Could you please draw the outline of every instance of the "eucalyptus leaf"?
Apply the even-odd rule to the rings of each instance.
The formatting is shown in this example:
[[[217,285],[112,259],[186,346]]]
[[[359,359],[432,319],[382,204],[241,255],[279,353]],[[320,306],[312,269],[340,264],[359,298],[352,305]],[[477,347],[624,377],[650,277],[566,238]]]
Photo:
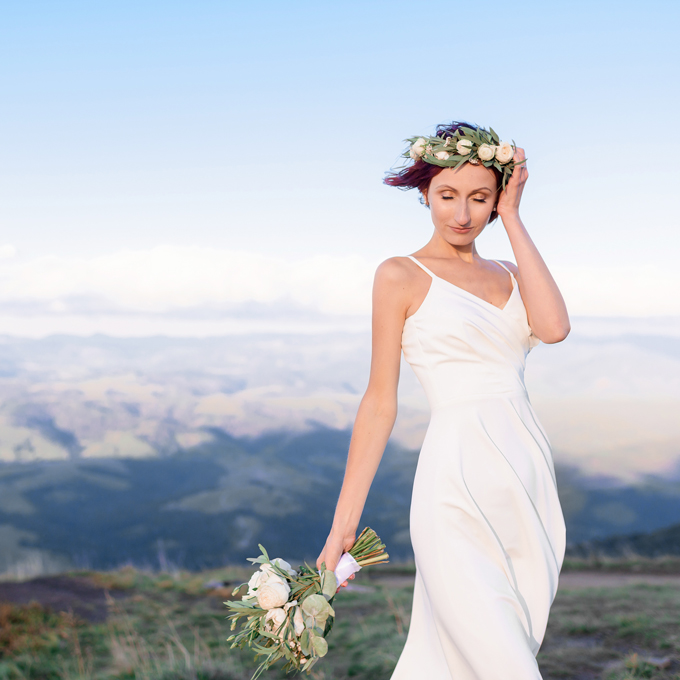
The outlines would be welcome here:
[[[332,599],[336,593],[337,589],[337,580],[334,572],[328,570],[323,573],[322,582],[322,592],[325,598],[328,600]]]
[[[319,657],[325,656],[328,651],[328,644],[326,640],[322,637],[316,636],[312,638],[312,646],[315,654]]]
[[[306,597],[301,605],[303,612],[316,618],[325,613],[324,619],[328,616],[332,610],[332,609],[324,597],[317,594]]]
[[[310,631],[307,629],[305,629],[300,637],[299,642],[301,646],[303,652],[307,657],[311,652],[311,642]]]

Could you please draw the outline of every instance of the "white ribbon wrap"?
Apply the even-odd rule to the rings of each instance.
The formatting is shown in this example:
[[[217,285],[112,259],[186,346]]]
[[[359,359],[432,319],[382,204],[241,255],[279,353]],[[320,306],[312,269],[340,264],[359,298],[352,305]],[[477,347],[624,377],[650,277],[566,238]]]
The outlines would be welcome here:
[[[334,572],[338,583],[338,587],[353,574],[359,571],[361,567],[348,551],[341,556]]]

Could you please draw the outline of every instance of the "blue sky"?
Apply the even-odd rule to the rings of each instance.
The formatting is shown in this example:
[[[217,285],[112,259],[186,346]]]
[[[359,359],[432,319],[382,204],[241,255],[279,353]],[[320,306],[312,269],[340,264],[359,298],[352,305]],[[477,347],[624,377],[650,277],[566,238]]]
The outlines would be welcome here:
[[[0,11],[0,136],[0,257],[0,302],[6,305],[49,303],[57,315],[91,292],[100,305],[133,309],[115,290],[121,258],[137,253],[123,276],[138,277],[146,256],[158,266],[156,304],[139,309],[172,309],[177,293],[171,281],[186,249],[188,266],[201,278],[201,256],[214,267],[234,267],[243,251],[260,262],[249,269],[253,277],[270,270],[273,257],[281,277],[305,267],[312,287],[325,270],[317,264],[331,257],[339,280],[357,271],[365,291],[373,268],[384,257],[416,251],[429,237],[433,227],[415,195],[381,185],[383,174],[399,157],[405,137],[431,132],[436,123],[457,118],[491,126],[526,149],[530,172],[522,213],[527,226],[565,289],[575,312],[585,314],[679,315],[680,305],[667,293],[680,283],[676,272],[680,222],[675,201],[679,179],[678,100],[678,2],[477,2],[232,3],[228,2],[17,2],[4,2]],[[244,272],[237,282],[212,277],[183,306],[243,304],[260,283]],[[513,258],[499,222],[479,239],[483,256]],[[280,284],[294,304],[308,304],[289,280]],[[212,285],[227,286],[221,298],[205,294]],[[97,284],[91,272],[109,271],[111,280]],[[277,295],[256,293],[252,299],[275,303]],[[173,255],[159,265],[159,252]]]

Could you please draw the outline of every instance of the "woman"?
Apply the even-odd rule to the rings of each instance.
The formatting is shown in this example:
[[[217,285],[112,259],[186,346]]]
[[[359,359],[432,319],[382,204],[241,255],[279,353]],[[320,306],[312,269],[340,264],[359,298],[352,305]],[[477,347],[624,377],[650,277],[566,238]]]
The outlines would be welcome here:
[[[414,139],[408,154],[415,162],[384,180],[392,186],[419,189],[430,211],[435,230],[429,242],[412,256],[392,258],[379,265],[374,282],[372,359],[369,384],[355,420],[343,484],[330,533],[318,561],[334,569],[341,554],[353,544],[364,503],[397,414],[397,389],[401,349],[420,380],[430,401],[432,416],[421,451],[413,489],[410,523],[416,570],[412,617],[407,641],[392,678],[396,680],[527,680],[541,678],[535,658],[544,634],[564,555],[565,526],[558,498],[549,442],[528,400],[523,377],[526,355],[537,342],[560,343],[571,330],[566,307],[556,284],[519,217],[519,205],[528,174],[523,150],[499,141],[496,134],[466,123],[438,127],[435,137]],[[475,238],[500,215],[518,264],[482,259],[476,250]]]

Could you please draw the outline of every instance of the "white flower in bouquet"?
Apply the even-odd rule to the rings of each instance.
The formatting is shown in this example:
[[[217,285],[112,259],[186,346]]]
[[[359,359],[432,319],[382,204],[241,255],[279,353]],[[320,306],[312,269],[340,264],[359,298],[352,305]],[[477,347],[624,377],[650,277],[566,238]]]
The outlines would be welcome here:
[[[285,622],[287,617],[286,611],[282,608],[275,608],[269,610],[265,616],[265,624],[275,633],[280,629]]]
[[[514,154],[514,150],[511,144],[507,142],[500,142],[496,150],[495,154],[496,158],[499,162],[503,164],[509,162],[513,158]]]
[[[412,159],[416,160],[422,156],[426,142],[426,140],[420,137],[411,147],[410,152],[409,152]]]
[[[291,576],[295,577],[298,573],[292,568],[291,564],[281,558],[275,558],[270,562],[274,565],[287,572]],[[267,571],[272,572],[271,566],[267,564],[263,564],[261,568],[263,571]]]
[[[249,600],[254,599],[258,596],[256,591],[264,574],[263,572],[258,570],[259,571],[254,572],[247,584],[248,585],[248,589],[246,594],[242,596],[242,600]]]
[[[277,576],[275,581],[271,576],[264,585],[260,585],[257,590],[257,599],[258,603],[262,609],[269,610],[282,606],[287,602],[290,591],[290,586],[284,581]]]
[[[259,545],[262,555],[248,560],[261,566],[251,577],[247,584],[242,584],[232,591],[235,596],[246,585],[249,593],[240,600],[224,602],[231,610],[231,630],[235,630],[239,622],[243,624],[241,630],[227,638],[232,647],[255,649],[257,655],[265,656],[251,680],[256,680],[266,670],[279,660],[284,661],[284,670],[310,671],[314,664],[328,652],[328,644],[326,639],[336,615],[331,603],[341,582],[364,566],[380,564],[389,560],[385,547],[373,530],[366,528],[339,561],[335,571],[327,570],[323,564],[320,571],[305,564],[296,571],[286,561],[279,558],[271,560],[263,546]]]
[[[496,146],[483,143],[479,148],[477,153],[480,160],[484,161],[488,161],[493,159],[496,151]]]
[[[449,152],[444,151],[440,151],[435,154],[436,158],[440,160],[447,160],[450,156]]]
[[[285,579],[275,572],[270,564],[262,564],[259,571],[254,572],[249,581],[247,593],[242,598],[243,601],[256,599],[258,589],[269,583],[273,583],[286,584]],[[272,563],[292,576],[296,575],[290,564],[280,558],[275,558]]]
[[[466,155],[470,154],[472,147],[472,142],[467,139],[462,139],[457,142],[456,147],[457,152],[461,155]]]

